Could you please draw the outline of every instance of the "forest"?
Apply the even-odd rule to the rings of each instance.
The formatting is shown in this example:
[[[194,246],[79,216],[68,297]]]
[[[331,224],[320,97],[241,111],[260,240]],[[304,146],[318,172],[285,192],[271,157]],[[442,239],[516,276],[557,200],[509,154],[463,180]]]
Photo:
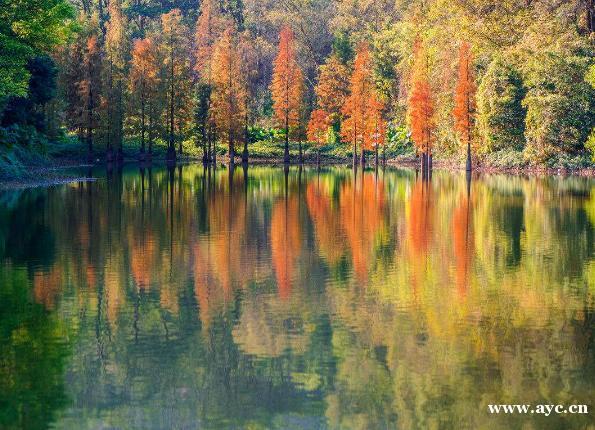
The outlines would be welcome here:
[[[104,161],[197,158],[208,164],[223,160],[248,162],[249,158],[271,158],[293,163],[350,160],[356,165],[407,155],[431,164],[433,158],[460,165],[480,164],[509,167],[540,165],[568,167],[590,167],[595,160],[595,2],[591,0],[351,0],[2,0],[0,10],[0,156],[8,164],[22,150],[54,154],[77,154],[91,162]]]

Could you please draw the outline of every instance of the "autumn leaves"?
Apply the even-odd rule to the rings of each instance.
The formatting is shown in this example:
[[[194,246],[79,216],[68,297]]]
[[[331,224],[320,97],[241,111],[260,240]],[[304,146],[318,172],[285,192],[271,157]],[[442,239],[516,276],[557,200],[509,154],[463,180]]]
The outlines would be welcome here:
[[[409,75],[404,77],[402,105],[394,94],[379,90],[377,49],[361,41],[347,56],[336,47],[323,62],[306,61],[302,42],[288,25],[282,26],[276,42],[263,48],[258,40],[221,10],[215,0],[204,0],[194,26],[178,8],[162,14],[151,29],[142,29],[142,36],[129,40],[124,28],[129,24],[118,2],[112,2],[104,40],[100,23],[90,20],[78,43],[74,44],[65,81],[74,83],[77,90],[68,96],[67,111],[68,121],[88,145],[91,157],[95,140],[106,144],[108,161],[121,161],[124,137],[138,139],[139,157],[142,161],[152,159],[154,144],[167,146],[166,159],[172,162],[194,144],[205,163],[216,163],[218,154],[226,154],[231,164],[238,158],[238,146],[242,144],[241,161],[248,162],[251,129],[281,131],[284,164],[290,163],[290,141],[297,143],[299,151],[295,161],[302,163],[306,154],[310,160],[321,164],[321,152],[328,143],[335,148],[342,143],[354,166],[366,164],[371,153],[376,165],[386,162],[386,149],[389,132],[388,118],[398,119],[398,109],[408,112],[407,121],[414,142],[426,168],[430,168],[435,130],[434,99],[429,77],[427,54],[420,41],[415,43],[413,66]],[[469,167],[475,107],[470,46],[461,45],[459,78],[454,114],[459,140],[467,147]],[[303,151],[305,140],[314,148]]]
[[[289,130],[299,125],[302,103],[304,79],[302,72],[297,61],[294,35],[289,27],[285,27],[280,32],[278,53],[273,65],[273,77],[271,87],[271,91],[275,116],[280,125],[285,129],[284,163],[290,163],[289,146]],[[301,161],[301,151],[300,153],[300,163]]]
[[[386,144],[386,122],[383,103],[375,87],[371,57],[367,44],[363,43],[358,46],[353,66],[353,70],[350,76],[350,65],[344,63],[334,54],[329,57],[324,65],[319,67],[319,78],[315,91],[318,101],[318,108],[312,111],[308,128],[308,138],[317,144],[317,163],[319,164],[320,147],[325,144],[325,136],[331,126],[340,128],[342,140],[347,144],[352,146],[353,165],[356,166],[361,161],[362,166],[366,163],[365,150],[374,150],[376,154],[376,165],[378,165],[378,147]]]
[[[429,67],[427,53],[420,40],[416,40],[414,50],[414,65],[412,73],[411,88],[408,103],[408,115],[411,131],[411,136],[422,158],[421,163],[422,172],[426,172],[432,169],[432,150],[435,130],[434,109],[434,102],[429,79]],[[455,126],[460,140],[467,150],[467,171],[471,171],[471,143],[475,112],[475,99],[476,87],[473,80],[471,46],[466,42],[462,42],[459,51],[459,70],[455,96],[455,107],[453,113],[455,120]]]

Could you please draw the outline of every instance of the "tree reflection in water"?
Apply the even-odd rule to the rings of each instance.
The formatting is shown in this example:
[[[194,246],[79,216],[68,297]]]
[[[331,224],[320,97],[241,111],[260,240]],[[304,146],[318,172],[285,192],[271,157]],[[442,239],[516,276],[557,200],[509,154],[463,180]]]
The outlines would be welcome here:
[[[403,170],[291,169],[260,167],[230,170],[188,165],[168,170],[157,167],[93,172],[100,179],[45,189],[5,192],[0,197],[2,392],[0,428],[167,427],[318,428],[511,428],[585,428],[589,416],[489,416],[488,403],[589,403],[593,389],[593,308],[595,196],[594,182],[588,179],[528,178],[485,175],[468,182],[464,175],[436,172],[432,178],[416,178],[415,172]]]

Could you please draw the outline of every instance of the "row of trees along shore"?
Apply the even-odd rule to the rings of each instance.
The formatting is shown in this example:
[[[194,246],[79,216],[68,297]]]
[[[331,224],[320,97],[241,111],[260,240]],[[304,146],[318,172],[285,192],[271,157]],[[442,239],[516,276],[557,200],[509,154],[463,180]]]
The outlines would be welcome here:
[[[250,143],[258,139],[257,131],[277,129],[276,137],[284,140],[284,162],[290,163],[290,142],[297,142],[299,163],[304,159],[303,143],[313,144],[318,164],[321,149],[330,145],[349,147],[354,165],[366,163],[366,154],[372,153],[376,164],[386,161],[386,149],[413,144],[424,168],[431,168],[433,156],[465,160],[470,171],[473,159],[517,158],[540,164],[559,157],[588,157],[595,148],[595,72],[594,59],[595,3],[591,0],[543,1],[433,0],[422,2],[384,0],[361,2],[282,0],[217,0],[156,2],[152,0],[21,0],[0,13],[1,61],[6,66],[0,74],[1,139],[7,142],[55,139],[70,133],[88,146],[89,161],[105,150],[106,161],[122,161],[124,141],[138,142],[139,159],[151,159],[155,143],[167,146],[166,158],[173,161],[184,153],[184,144],[190,141],[200,148],[204,163],[217,162],[216,142],[225,143],[231,163],[241,145],[241,161],[248,162]]]

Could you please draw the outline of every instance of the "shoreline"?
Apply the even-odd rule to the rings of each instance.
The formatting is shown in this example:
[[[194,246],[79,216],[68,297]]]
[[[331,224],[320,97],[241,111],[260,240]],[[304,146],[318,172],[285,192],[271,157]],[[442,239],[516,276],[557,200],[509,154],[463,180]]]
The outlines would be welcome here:
[[[0,177],[0,191],[15,189],[45,187],[81,181],[92,181],[96,179],[83,176],[72,176],[60,173],[70,169],[94,168],[107,165],[104,159],[90,164],[86,160],[71,158],[52,157],[48,161],[49,165],[44,167],[33,165],[24,165],[27,170],[26,174],[13,177]],[[477,163],[471,173],[476,174],[499,174],[530,177],[539,176],[579,177],[586,178],[595,177],[595,166],[574,169],[539,166],[508,167],[485,165]],[[419,161],[411,158],[403,157],[386,160],[386,167],[394,168],[419,169]],[[169,163],[162,157],[155,157],[150,161],[141,161],[137,159],[128,157],[123,160],[122,165],[130,166],[130,165],[163,167]],[[452,172],[457,172],[465,171],[465,166],[461,163],[445,160],[435,160],[433,166],[434,170],[444,170]],[[284,165],[283,158],[251,158],[247,166],[276,166],[280,167]],[[326,158],[320,163],[320,167],[332,167],[341,166],[350,167],[352,162],[350,158]],[[198,157],[186,156],[177,160],[177,164],[202,164],[202,158]],[[309,167],[316,167],[316,161],[305,156],[302,165]],[[217,166],[228,166],[228,160],[224,155],[217,159]],[[244,164],[238,156],[235,166],[240,167]],[[372,161],[366,164],[366,168],[374,168],[374,162]],[[289,167],[298,166],[298,162],[292,162]],[[119,163],[112,163],[115,167]]]

